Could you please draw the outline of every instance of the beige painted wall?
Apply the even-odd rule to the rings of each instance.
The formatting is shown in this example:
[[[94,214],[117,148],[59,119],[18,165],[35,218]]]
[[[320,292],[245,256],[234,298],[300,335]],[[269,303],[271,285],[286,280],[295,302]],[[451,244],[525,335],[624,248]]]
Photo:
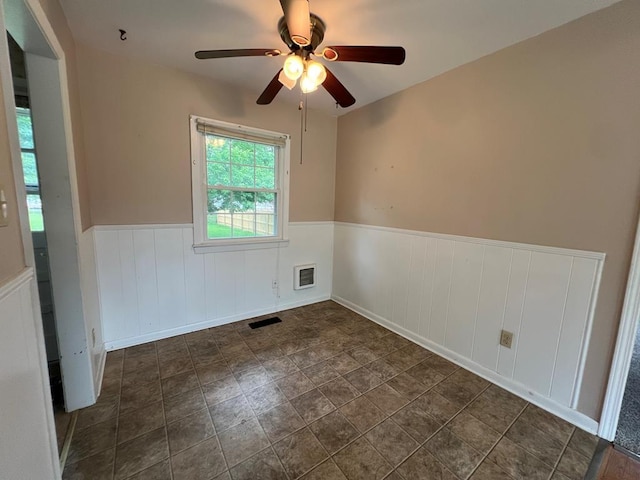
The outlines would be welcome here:
[[[3,87],[0,83],[0,183],[3,187],[8,201],[9,215],[10,220],[8,226],[0,227],[0,286],[15,277],[25,266],[24,256],[17,205],[12,164],[4,105]]]
[[[89,201],[89,186],[87,176],[83,131],[83,123],[81,114],[76,61],[76,46],[63,11],[58,0],[39,0],[42,7],[64,51],[66,65],[73,138],[74,152],[82,228],[87,229],[92,225]]]
[[[335,154],[337,120],[327,115],[311,111],[309,117],[309,129],[304,140],[304,164],[299,165],[299,113],[296,106],[278,101],[267,107],[255,105],[255,97],[200,76],[110,54],[77,44],[78,68],[91,201],[91,217],[94,224],[151,224],[192,222],[189,118],[191,114],[292,134],[290,221],[324,221],[333,219],[334,205]]]
[[[418,85],[340,118],[338,125],[335,220],[604,252],[607,256],[578,410],[599,419],[623,299],[640,202],[640,1],[626,1]]]

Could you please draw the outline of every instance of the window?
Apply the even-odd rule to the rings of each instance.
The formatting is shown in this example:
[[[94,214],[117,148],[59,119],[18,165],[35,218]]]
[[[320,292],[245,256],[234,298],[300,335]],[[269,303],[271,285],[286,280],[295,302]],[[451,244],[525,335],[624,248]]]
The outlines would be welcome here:
[[[44,231],[44,223],[42,210],[42,206],[36,160],[32,121],[29,109],[17,107],[16,110],[24,180],[27,194],[27,203],[30,227],[31,231]]]
[[[267,246],[275,242],[286,241],[286,233],[288,210],[288,183],[289,139],[287,135],[191,116],[192,177],[194,240],[196,249],[215,247],[257,248]]]

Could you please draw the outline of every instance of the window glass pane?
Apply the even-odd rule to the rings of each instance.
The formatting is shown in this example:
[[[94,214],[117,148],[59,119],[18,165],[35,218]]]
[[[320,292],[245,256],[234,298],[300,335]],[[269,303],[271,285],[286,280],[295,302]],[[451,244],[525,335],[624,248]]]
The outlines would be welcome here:
[[[276,210],[276,193],[267,193],[261,192],[257,194],[256,205],[256,212],[261,213],[275,214]]]
[[[206,135],[206,157],[207,161],[225,162],[229,162],[230,145],[230,141],[226,138],[213,135]]]
[[[208,200],[207,204],[209,213],[216,212],[222,210],[229,210],[231,207],[231,192],[226,190],[220,190],[210,189],[208,192]]]
[[[207,238],[211,239],[222,238],[231,238],[232,234],[230,214],[226,213],[219,213],[215,214],[209,214],[207,217]]]
[[[44,231],[44,223],[42,211],[42,205],[41,200],[39,195],[35,194],[27,194],[27,203],[29,218],[30,227],[31,231]]]
[[[255,144],[255,161],[257,166],[274,167],[275,165],[275,147],[269,145]]]
[[[209,189],[208,197],[207,234],[209,239],[222,238],[249,237],[274,236],[276,221],[276,195],[272,193],[263,193]]]
[[[26,148],[33,149],[34,145],[32,123],[29,109],[21,108],[17,108],[17,118],[19,138],[21,148]]]
[[[212,185],[225,186],[230,184],[230,165],[227,163],[207,163],[207,181],[208,185]]]
[[[255,175],[257,188],[266,188],[271,189],[275,188],[275,170],[272,168],[262,168],[256,167],[256,171]]]
[[[30,186],[38,186],[39,184],[38,177],[35,154],[26,152],[21,153],[22,158],[22,162],[24,179],[25,185]]]
[[[231,216],[232,218],[233,232],[233,237],[250,237],[261,236],[256,233],[255,224],[255,220],[256,216],[255,213],[235,213]]]
[[[231,144],[231,163],[236,164],[250,165],[254,165],[254,144],[246,141],[232,139],[234,140],[230,140]]]
[[[231,224],[228,211],[229,212],[231,208],[232,192],[225,190],[215,190],[211,189],[208,191],[207,206],[208,213],[207,218],[207,234],[208,238],[231,238]]]
[[[252,188],[255,186],[255,180],[254,176],[255,174],[253,166],[249,166],[232,164],[231,167],[231,186],[237,187]]]
[[[255,212],[256,192],[245,192],[235,191],[231,193],[233,197],[232,207],[235,212]]]

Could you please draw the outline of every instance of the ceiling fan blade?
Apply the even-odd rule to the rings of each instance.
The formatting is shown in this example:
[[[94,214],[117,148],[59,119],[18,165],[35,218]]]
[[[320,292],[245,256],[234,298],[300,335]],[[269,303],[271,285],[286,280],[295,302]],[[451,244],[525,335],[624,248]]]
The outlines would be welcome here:
[[[311,18],[308,0],[280,0],[288,30],[291,38],[298,46],[306,46],[310,44],[311,40]]]
[[[271,57],[280,55],[281,51],[277,49],[231,49],[227,50],[203,50],[195,52],[195,57],[198,59],[204,59],[227,58],[238,57],[261,56],[266,56]]]
[[[273,78],[257,100],[257,104],[262,105],[266,105],[270,104],[282,88],[283,84],[279,80],[279,76],[282,68]]]
[[[369,63],[399,65],[404,63],[406,57],[406,53],[404,47],[394,46],[329,46],[322,51],[321,56],[328,61],[358,62]]]
[[[333,74],[330,70],[325,68],[327,76],[322,85],[341,107],[345,108],[354,104],[356,100],[346,88]]]

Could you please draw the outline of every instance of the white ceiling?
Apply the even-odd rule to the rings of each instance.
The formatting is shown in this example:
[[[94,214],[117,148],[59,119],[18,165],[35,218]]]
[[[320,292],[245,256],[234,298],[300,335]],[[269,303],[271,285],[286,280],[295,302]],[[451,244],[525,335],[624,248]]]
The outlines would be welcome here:
[[[615,3],[620,0],[310,0],[311,10],[327,23],[324,45],[402,45],[407,50],[407,60],[403,66],[374,65],[355,63],[333,63],[330,68],[358,100],[353,107],[337,111],[333,99],[322,89],[309,95],[310,106],[338,115],[365,105],[486,55]],[[174,67],[245,87],[257,97],[281,66],[283,58],[247,58],[198,60],[192,55],[196,50],[239,48],[285,48],[275,27],[283,12],[277,0],[60,0],[76,40],[109,52]],[[274,102],[299,101],[299,89],[289,92],[284,87]],[[119,38],[119,27],[128,31],[128,39],[123,43]]]

